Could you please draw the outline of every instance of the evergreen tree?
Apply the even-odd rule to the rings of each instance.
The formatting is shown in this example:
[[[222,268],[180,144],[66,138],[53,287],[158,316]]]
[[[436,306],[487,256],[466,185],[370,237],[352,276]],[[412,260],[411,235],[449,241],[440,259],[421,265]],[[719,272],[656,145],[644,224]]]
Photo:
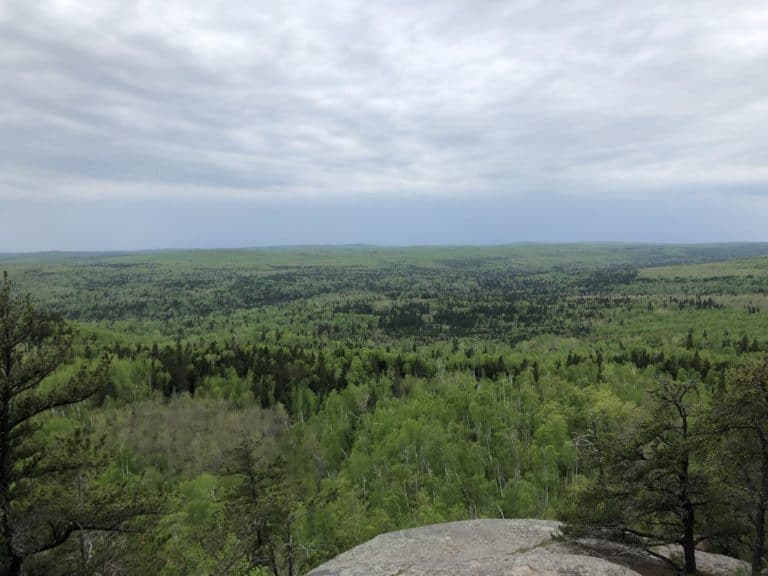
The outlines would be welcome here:
[[[237,558],[245,558],[250,568],[269,568],[275,576],[297,576],[296,548],[293,523],[296,504],[287,477],[286,464],[281,457],[270,459],[265,458],[251,439],[245,438],[238,447],[229,453],[224,469],[225,473],[239,478],[240,482],[229,499],[230,516],[236,529],[239,546]]]
[[[696,417],[692,410],[696,388],[696,383],[663,379],[650,391],[654,401],[648,416],[638,427],[616,431],[595,431],[589,442],[583,442],[583,455],[588,457],[597,473],[594,479],[577,493],[575,506],[562,514],[569,525],[566,530],[570,534],[590,534],[638,546],[652,553],[651,547],[673,543],[681,545],[684,557],[683,572],[690,574],[696,573],[695,545],[707,536],[696,513],[712,502],[712,491],[697,457],[701,440]]]
[[[765,565],[766,515],[768,511],[768,356],[756,361],[745,361],[727,373],[725,388],[717,393],[712,404],[712,420],[714,436],[718,439],[716,458],[723,475],[728,477],[728,494],[730,502],[739,516],[745,520],[751,535],[750,555],[753,574],[760,574]]]
[[[63,385],[55,387],[40,386],[44,380],[69,358],[73,337],[73,331],[61,323],[44,317],[31,303],[29,296],[21,297],[14,293],[12,285],[5,272],[0,289],[0,536],[0,562],[1,572],[10,576],[21,575],[26,560],[34,555],[54,549],[65,543],[74,532],[117,529],[125,517],[102,502],[96,507],[84,502],[73,502],[72,490],[67,481],[85,471],[88,457],[79,451],[79,438],[57,444],[43,440],[41,416],[52,409],[72,405],[93,395],[105,380],[107,364],[103,361],[95,370],[81,369]]]

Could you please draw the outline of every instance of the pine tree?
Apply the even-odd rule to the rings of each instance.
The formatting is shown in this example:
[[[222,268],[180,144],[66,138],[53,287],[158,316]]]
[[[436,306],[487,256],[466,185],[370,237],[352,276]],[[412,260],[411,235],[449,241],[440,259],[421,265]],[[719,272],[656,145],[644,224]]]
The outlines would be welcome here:
[[[74,332],[61,322],[48,319],[34,307],[29,296],[17,296],[8,275],[4,273],[0,290],[0,572],[12,576],[21,575],[26,560],[34,555],[54,549],[65,543],[73,533],[88,530],[111,530],[117,528],[125,517],[121,511],[117,513],[103,501],[93,506],[72,502],[71,488],[66,482],[85,473],[88,456],[81,453],[82,439],[71,439],[53,446],[44,440],[41,431],[44,414],[50,410],[78,403],[94,394],[105,380],[107,365],[105,360],[95,369],[82,369],[60,387],[41,386],[44,380],[53,373],[69,358]]]
[[[575,496],[577,503],[569,510],[564,511],[563,519],[570,524],[565,531],[573,535],[594,535],[638,546],[652,553],[653,546],[674,543],[682,546],[684,558],[683,572],[691,574],[696,572],[695,545],[708,535],[702,528],[698,511],[712,503],[713,494],[698,457],[701,439],[697,419],[692,409],[696,383],[662,379],[650,390],[653,401],[648,417],[638,427],[620,431],[595,431],[582,452],[591,462],[596,472],[595,478]]]
[[[292,493],[292,487],[287,478],[286,462],[280,457],[270,459],[259,453],[257,446],[250,438],[244,438],[239,446],[228,453],[223,472],[240,479],[239,485],[229,499],[230,511],[240,547],[235,559],[246,558],[249,566],[255,569],[262,567],[270,569],[275,576],[297,576],[296,545],[294,541],[294,515],[297,504]]]
[[[712,403],[711,420],[713,436],[718,442],[714,452],[722,473],[727,479],[729,501],[745,521],[751,535],[751,555],[752,574],[760,574],[765,565],[766,517],[768,513],[768,355],[759,360],[744,361],[728,372],[725,385],[716,395]]]

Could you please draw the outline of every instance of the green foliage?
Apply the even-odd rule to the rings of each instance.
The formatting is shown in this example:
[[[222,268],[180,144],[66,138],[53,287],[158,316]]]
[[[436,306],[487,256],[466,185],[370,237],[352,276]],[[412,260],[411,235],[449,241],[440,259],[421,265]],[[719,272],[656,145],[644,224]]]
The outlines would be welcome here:
[[[727,530],[724,535],[735,541],[732,546],[750,558],[753,574],[760,574],[766,566],[765,557],[766,517],[768,513],[768,355],[760,358],[743,359],[729,371],[723,386],[716,388],[709,413],[712,439],[710,449],[713,456],[712,469],[723,479],[722,486],[723,492],[729,505]],[[746,532],[749,544],[745,547],[743,537]]]
[[[648,529],[680,517],[664,499],[635,488],[629,492],[634,510],[594,496],[674,465],[683,444],[665,455],[659,444],[659,423],[672,421],[656,393],[661,381],[675,387],[694,382],[699,396],[685,395],[696,431],[721,431],[690,443],[691,475],[705,474],[723,498],[701,507],[696,517],[698,538],[706,531],[718,549],[747,557],[753,552],[739,542],[757,533],[749,518],[757,494],[740,488],[758,478],[757,458],[755,434],[733,424],[752,412],[739,409],[755,373],[753,359],[768,351],[768,297],[765,291],[766,245],[641,246],[607,245],[384,249],[356,247],[133,254],[46,255],[4,258],[17,283],[37,295],[47,314],[61,316],[80,330],[62,363],[39,387],[40,393],[53,393],[94,368],[102,354],[112,357],[107,374],[88,401],[42,414],[32,438],[63,463],[67,439],[78,433],[96,472],[83,476],[88,494],[162,494],[152,529],[115,538],[92,530],[28,561],[29,567],[46,574],[84,558],[90,570],[109,565],[130,573],[292,575],[386,530],[473,517],[554,517],[558,513],[583,522]],[[51,476],[29,495],[49,511],[57,510],[53,494],[70,492],[76,477]],[[621,467],[641,445],[658,466]],[[728,467],[746,471],[729,485]],[[588,457],[596,448],[606,448],[604,459]]]
[[[582,445],[595,475],[589,482],[577,484],[573,493],[574,504],[562,507],[562,516],[570,523],[568,530],[573,534],[597,535],[638,545],[645,549],[662,544],[680,543],[684,551],[684,560],[678,565],[687,573],[696,573],[695,546],[708,533],[708,527],[702,525],[700,511],[715,506],[716,494],[706,469],[702,464],[706,437],[697,410],[697,385],[690,381],[679,381],[663,378],[650,389],[651,402],[649,415],[636,426],[621,425],[612,427],[594,425],[592,433]]]
[[[5,274],[0,289],[0,510],[2,549],[1,563],[3,574],[21,575],[27,567],[46,563],[46,552],[65,547],[74,533],[80,533],[81,544],[86,537],[82,532],[90,530],[109,532],[123,530],[135,517],[146,513],[145,503],[130,486],[99,483],[101,454],[85,428],[74,421],[61,417],[45,419],[56,410],[76,405],[95,393],[103,381],[107,366],[104,362],[94,369],[57,370],[69,357],[73,334],[66,326],[43,316],[34,308],[29,298],[16,295],[8,278]],[[82,553],[72,564],[82,571],[91,565],[92,557]]]

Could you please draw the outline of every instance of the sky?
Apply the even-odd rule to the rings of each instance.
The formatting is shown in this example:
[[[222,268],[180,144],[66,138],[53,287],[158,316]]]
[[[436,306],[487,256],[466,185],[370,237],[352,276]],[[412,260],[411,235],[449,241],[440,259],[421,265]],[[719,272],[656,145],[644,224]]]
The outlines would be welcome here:
[[[531,1],[199,0],[0,0],[0,252],[51,250],[110,250],[312,244],[494,244],[520,242],[627,241],[655,242],[767,241],[768,219],[768,4],[759,0],[622,2],[604,0]]]

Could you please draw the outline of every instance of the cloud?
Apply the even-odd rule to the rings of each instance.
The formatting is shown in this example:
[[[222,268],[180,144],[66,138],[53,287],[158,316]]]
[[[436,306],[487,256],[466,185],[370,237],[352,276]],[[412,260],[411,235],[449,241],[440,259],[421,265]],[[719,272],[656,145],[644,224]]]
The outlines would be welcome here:
[[[673,1],[644,4],[583,0],[568,2],[382,2],[302,0],[285,2],[104,0],[100,2],[5,0],[0,11],[0,198],[79,198],[189,197],[226,198],[503,196],[512,198],[566,192],[589,195],[660,193],[679,187],[722,188],[727,195],[736,187],[762,187],[768,184],[768,75],[768,8],[747,0],[729,2]]]

